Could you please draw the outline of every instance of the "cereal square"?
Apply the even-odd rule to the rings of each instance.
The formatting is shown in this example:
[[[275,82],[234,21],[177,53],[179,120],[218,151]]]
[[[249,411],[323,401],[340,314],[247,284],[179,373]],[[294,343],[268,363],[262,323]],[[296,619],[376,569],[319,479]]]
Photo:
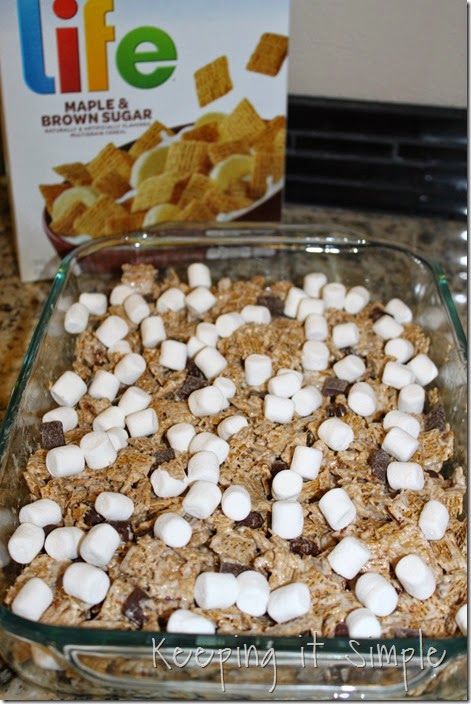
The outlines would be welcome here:
[[[232,90],[233,84],[229,72],[228,60],[226,56],[221,56],[212,62],[197,70],[194,75],[197,95],[200,107],[203,107],[208,104],[225,95]]]
[[[250,71],[263,74],[274,77],[278,74],[288,53],[288,36],[272,33],[263,33],[256,47],[249,60],[246,69]]]

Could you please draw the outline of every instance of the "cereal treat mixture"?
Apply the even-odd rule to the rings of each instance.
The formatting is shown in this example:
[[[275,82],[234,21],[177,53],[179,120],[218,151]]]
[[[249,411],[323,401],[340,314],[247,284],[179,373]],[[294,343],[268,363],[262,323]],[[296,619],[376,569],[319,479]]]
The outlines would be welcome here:
[[[45,623],[98,628],[198,633],[383,637],[413,636],[446,637],[466,633],[466,524],[462,516],[465,481],[461,466],[447,472],[454,442],[435,381],[439,371],[428,354],[429,340],[402,299],[370,301],[370,292],[360,285],[350,289],[318,272],[306,274],[301,288],[288,281],[221,279],[215,283],[205,263],[192,263],[181,280],[173,270],[158,272],[148,264],[124,265],[121,282],[108,293],[83,292],[65,313],[65,330],[76,338],[73,366],[51,383],[50,394],[56,406],[43,416],[37,446],[24,471],[31,501],[20,509],[18,526],[8,542],[9,557],[18,564],[17,578],[5,596],[14,613]]]

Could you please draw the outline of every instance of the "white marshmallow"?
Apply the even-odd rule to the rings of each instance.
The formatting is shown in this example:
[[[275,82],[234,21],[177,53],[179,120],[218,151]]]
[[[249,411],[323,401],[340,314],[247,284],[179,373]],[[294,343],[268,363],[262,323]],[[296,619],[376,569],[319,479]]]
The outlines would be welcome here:
[[[355,355],[347,355],[333,365],[333,370],[338,378],[350,382],[355,382],[365,373],[366,368],[362,358]]]
[[[107,574],[101,569],[90,564],[80,562],[70,565],[65,571],[63,577],[63,588],[66,593],[88,604],[93,605],[100,603],[105,599],[110,586],[110,580]]]
[[[211,635],[216,632],[216,626],[211,620],[185,609],[178,609],[172,613],[167,623],[166,630],[170,633],[177,633]]]
[[[421,490],[424,486],[424,476],[422,468],[419,464],[411,462],[407,462],[391,462],[387,468],[387,477],[388,483],[393,490]]]
[[[225,397],[217,387],[213,386],[210,386],[197,390],[191,393],[188,399],[188,405],[192,414],[197,417],[203,417],[216,414],[223,410],[226,407],[227,401]]]
[[[202,342],[204,346],[216,347],[219,337],[216,326],[212,323],[204,322],[200,322],[196,327],[196,336],[198,340]]]
[[[186,477],[183,479],[176,479],[173,477],[165,470],[158,468],[150,475],[150,480],[154,493],[160,498],[172,498],[181,495],[186,489],[188,485],[188,481]]]
[[[195,428],[190,423],[179,423],[170,427],[167,431],[166,436],[170,446],[174,450],[178,452],[186,452],[188,449],[191,441],[196,434]]]
[[[422,386],[414,383],[401,388],[398,398],[398,409],[402,412],[419,414],[423,411],[425,400],[425,392]]]
[[[420,600],[426,600],[434,593],[436,586],[436,582],[433,572],[420,556],[413,554],[409,554],[401,559],[397,564],[395,570],[396,576],[403,587],[411,596]]]
[[[87,308],[90,314],[97,316],[103,316],[106,312],[108,303],[106,295],[102,293],[82,293],[79,298],[79,303]]]
[[[239,588],[236,604],[237,608],[241,611],[255,617],[261,616],[266,613],[270,594],[270,588],[267,579],[261,574],[253,570],[247,570],[237,576],[238,590]]]
[[[322,402],[322,395],[318,389],[312,386],[308,386],[301,389],[293,395],[292,400],[294,404],[295,413],[301,417],[305,417],[311,414],[321,406]]]
[[[325,274],[318,272],[313,272],[308,274],[304,277],[303,286],[305,293],[309,296],[313,298],[319,298],[322,287],[327,283],[327,278]]]
[[[241,430],[249,425],[247,419],[242,415],[235,415],[233,416],[229,416],[219,423],[217,430],[218,435],[224,440],[227,441]]]
[[[142,343],[145,348],[155,348],[160,343],[166,339],[166,334],[164,322],[161,316],[148,316],[141,322],[140,329]]]
[[[419,421],[411,415],[396,410],[392,410],[386,414],[383,420],[383,426],[386,431],[393,427],[399,427],[415,438],[417,438],[420,432],[421,428]]]
[[[109,437],[105,431],[93,431],[83,436],[80,442],[80,448],[84,455],[87,466],[91,469],[98,470],[111,466],[116,461],[117,453],[113,446]]]
[[[413,359],[408,362],[407,367],[414,375],[414,381],[423,386],[427,385],[438,376],[438,369],[431,359],[425,354],[418,354]]]
[[[318,476],[323,457],[322,451],[316,448],[303,446],[297,446],[294,451],[290,466],[291,470],[300,475],[303,479],[312,480]]]
[[[42,528],[47,525],[56,525],[62,522],[62,511],[60,505],[56,502],[50,499],[40,499],[25,505],[20,510],[18,518],[20,523],[30,523]]]
[[[267,393],[264,399],[264,414],[265,418],[273,422],[280,423],[290,423],[294,414],[294,402],[290,399],[280,398]]]
[[[323,287],[322,294],[326,307],[327,308],[332,308],[340,310],[343,308],[346,294],[346,288],[343,284],[339,283],[328,283]]]
[[[222,496],[221,491],[217,485],[211,482],[203,481],[196,481],[190,488],[183,500],[182,507],[186,513],[196,518],[202,519],[206,519],[215,511],[221,500]]]
[[[385,354],[396,359],[401,365],[410,360],[414,353],[414,346],[410,341],[400,337],[391,339],[385,344],[384,350]]]
[[[187,361],[187,348],[186,344],[175,340],[171,340],[167,339],[161,343],[160,363],[162,366],[175,371],[182,371],[185,369]]]
[[[65,314],[64,323],[65,331],[70,334],[79,334],[86,330],[89,318],[89,311],[86,306],[85,306],[79,302],[72,304]]]
[[[121,356],[121,357],[127,354],[132,352],[132,348],[127,340],[119,340],[119,341],[110,346],[107,351],[109,356],[115,354]]]
[[[180,289],[173,287],[168,289],[163,293],[160,296],[156,303],[157,312],[161,314],[169,312],[177,312],[185,308],[185,295]]]
[[[79,447],[73,444],[54,448],[48,451],[46,457],[46,466],[52,477],[65,477],[75,475],[81,473],[85,467],[85,460],[83,452]]]
[[[299,377],[299,373],[294,372],[286,372],[271,378],[268,383],[268,390],[270,394],[282,398],[290,398],[301,389],[302,381]]]
[[[207,287],[211,287],[211,275],[210,270],[204,263],[196,262],[189,265],[187,271],[188,281],[190,288],[196,288],[202,286]]]
[[[301,289],[293,286],[288,292],[285,300],[284,311],[284,315],[290,318],[296,318],[299,304],[302,299],[306,298],[306,293]]]
[[[106,431],[112,445],[117,452],[121,449],[123,449],[128,446],[128,434],[124,428],[112,428]]]
[[[251,498],[249,493],[242,485],[231,485],[223,493],[221,501],[221,508],[225,516],[235,521],[241,521],[247,517],[251,510]]]
[[[318,314],[310,314],[305,318],[304,328],[306,340],[325,341],[328,336],[328,327],[326,318],[322,315]]]
[[[305,322],[308,316],[312,315],[323,316],[325,308],[325,304],[322,299],[314,298],[302,298],[298,306],[297,315],[297,320],[301,322]],[[315,338],[309,338],[312,339],[317,339]]]
[[[53,600],[53,593],[49,586],[41,578],[33,577],[26,582],[17,593],[11,605],[12,612],[17,615],[32,621],[39,621],[42,616],[51,604]]]
[[[71,407],[75,406],[82,397],[87,391],[87,386],[80,376],[74,372],[70,371],[66,371],[59,377],[50,389],[50,393],[55,402],[61,406],[66,406]]]
[[[439,501],[432,499],[426,503],[421,512],[419,519],[419,526],[424,536],[428,540],[441,540],[445,534],[449,521],[449,513],[447,507]]]
[[[120,382],[114,374],[104,370],[97,370],[88,390],[89,395],[93,398],[98,399],[107,399],[111,402],[114,400],[119,390]]]
[[[125,338],[129,331],[128,325],[124,319],[116,315],[108,316],[95,331],[95,335],[98,339],[105,347],[109,348]]]
[[[333,326],[332,333],[333,344],[339,349],[354,346],[358,343],[360,338],[359,333],[359,329],[355,323],[344,323]]]
[[[130,437],[144,437],[149,436],[157,432],[159,425],[157,415],[153,408],[149,408],[130,414],[126,416],[126,423]]]
[[[327,557],[327,559],[333,571],[346,579],[353,579],[371,557],[371,553],[364,542],[352,536],[346,536],[337,544]]]
[[[400,324],[406,324],[411,322],[413,318],[412,311],[402,300],[397,298],[394,298],[389,301],[385,307],[385,310]]]
[[[220,466],[218,458],[214,452],[204,450],[195,453],[189,460],[187,469],[188,481],[190,483],[201,480],[217,484],[219,482]]]
[[[76,428],[78,424],[78,415],[75,409],[67,406],[60,406],[49,411],[43,415],[42,422],[58,421],[62,423],[63,431],[67,432]]]
[[[215,322],[216,328],[218,333],[220,337],[225,338],[230,337],[237,329],[245,324],[243,317],[237,312],[231,312],[229,313],[223,314],[218,317]]]
[[[235,383],[230,379],[226,377],[218,377],[213,381],[213,385],[220,390],[223,395],[226,399],[230,399],[234,397],[236,393],[237,389]]]
[[[104,567],[109,563],[120,544],[121,540],[119,533],[110,525],[106,523],[102,523],[92,527],[80,542],[79,549],[80,556],[88,563],[98,567]]]
[[[192,526],[181,516],[172,512],[167,512],[160,515],[156,520],[154,524],[154,533],[155,537],[160,538],[165,545],[174,548],[181,548],[188,544],[192,536]]]
[[[187,348],[187,354],[188,358],[192,359],[196,354],[207,346],[200,340],[195,336],[191,336],[188,341],[186,346]]]
[[[225,609],[234,605],[238,597],[239,587],[235,575],[228,573],[204,572],[199,574],[195,581],[194,590],[194,599],[198,606],[204,609]]]
[[[286,500],[278,500],[273,502],[272,506],[271,525],[272,533],[282,538],[287,540],[296,538],[302,535],[304,523],[303,507],[298,501]]]
[[[335,451],[346,451],[354,439],[354,433],[350,426],[342,421],[338,418],[328,418],[318,427],[318,436],[329,448]]]
[[[349,638],[380,638],[381,634],[381,624],[373,613],[367,608],[357,608],[348,614],[345,621],[348,629]]]
[[[124,284],[119,284],[113,288],[110,295],[110,304],[113,306],[118,305],[122,305],[127,297],[134,293],[134,291],[131,287]]]
[[[468,621],[467,612],[467,603],[461,606],[455,615],[455,619],[456,623],[464,636],[468,635],[467,634],[467,619]]]
[[[42,669],[58,671],[65,669],[65,667],[49,652],[45,649],[37,646],[31,646],[31,654],[34,664]]]
[[[304,376],[302,372],[288,368],[280,368],[277,373],[277,376],[281,376],[285,374],[294,374],[297,378],[298,379],[300,384],[302,385],[304,378]]]
[[[389,454],[401,462],[408,462],[416,451],[419,445],[418,441],[408,433],[400,428],[395,427],[389,430],[382,443],[382,449]]]
[[[324,342],[312,340],[304,343],[302,353],[302,365],[304,370],[309,371],[322,371],[327,369],[329,361],[329,350],[327,346]]]
[[[133,385],[142,375],[146,369],[146,362],[143,356],[134,352],[126,355],[119,361],[114,370],[114,373],[119,382],[125,385]],[[185,349],[185,362],[186,360],[186,347],[183,345]]]
[[[190,441],[189,450],[190,454],[202,451],[208,451],[212,452],[217,456],[219,464],[221,464],[226,461],[230,450],[229,445],[226,441],[214,434],[209,432],[200,432]]]
[[[136,386],[131,386],[123,394],[118,404],[118,408],[120,408],[126,416],[132,413],[146,409],[149,405],[152,399],[151,395],[142,389]]]
[[[398,603],[398,594],[390,582],[378,573],[370,572],[360,576],[355,585],[355,595],[359,602],[368,609],[376,616],[384,617],[389,615],[395,611]]]
[[[296,500],[302,492],[303,480],[301,475],[289,469],[286,470],[282,470],[275,475],[272,482],[271,489],[273,498],[277,500]]]
[[[212,379],[219,375],[227,366],[227,361],[223,356],[216,348],[207,346],[197,353],[194,359],[196,365],[203,373],[207,379]]]
[[[30,523],[21,523],[11,536],[8,542],[8,551],[12,559],[21,564],[28,564],[37,556],[44,546],[45,534],[43,528]]]
[[[270,617],[277,623],[284,623],[308,613],[311,606],[311,598],[309,589],[306,584],[299,582],[294,582],[278,588],[271,592],[269,599],[267,610]]]
[[[413,383],[415,379],[413,372],[408,367],[396,362],[388,361],[383,369],[382,383],[399,390]]]
[[[244,366],[246,383],[250,386],[259,386],[265,383],[272,375],[272,362],[271,358],[265,355],[257,354],[250,354],[245,360]]]
[[[373,324],[373,329],[374,333],[383,339],[387,340],[399,337],[404,331],[403,326],[398,323],[390,315],[384,315]]]
[[[94,431],[103,431],[105,432],[113,428],[124,428],[125,424],[125,418],[124,411],[117,406],[110,406],[95,417],[92,426]]]
[[[347,493],[343,488],[334,488],[325,493],[320,499],[318,504],[320,510],[330,527],[335,531],[340,531],[354,521],[356,517],[356,508]]]
[[[77,559],[79,546],[84,534],[82,530],[76,527],[60,527],[53,530],[47,535],[44,546],[46,553],[55,560],[62,561]]]
[[[110,521],[126,521],[132,516],[134,509],[134,502],[127,495],[117,492],[104,491],[97,496],[94,505],[95,510],[107,520]]]
[[[199,316],[203,315],[214,306],[216,302],[216,298],[208,288],[202,287],[198,287],[191,291],[185,298],[186,305],[189,311],[195,316]]]
[[[350,289],[347,294],[344,301],[344,308],[347,313],[352,314],[357,314],[367,305],[370,299],[370,293],[364,286],[355,286]]]
[[[271,321],[271,315],[270,311],[266,306],[254,305],[246,305],[241,311],[241,315],[245,322],[246,323],[265,324],[269,324]]]

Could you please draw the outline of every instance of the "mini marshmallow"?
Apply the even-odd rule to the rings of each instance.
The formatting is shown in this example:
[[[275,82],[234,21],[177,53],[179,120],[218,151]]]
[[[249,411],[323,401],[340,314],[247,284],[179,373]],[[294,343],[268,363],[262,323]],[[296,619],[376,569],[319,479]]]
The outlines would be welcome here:
[[[328,327],[326,318],[318,314],[310,314],[305,318],[304,328],[306,340],[310,340],[323,341],[327,339],[328,335]]]
[[[270,311],[266,306],[256,305],[247,305],[241,310],[241,315],[245,322],[246,323],[265,324],[269,324],[271,321],[271,315]]]
[[[118,404],[118,408],[120,408],[126,416],[132,413],[146,409],[149,405],[152,399],[152,396],[142,389],[136,386],[131,386],[123,394]]]
[[[160,498],[172,498],[181,495],[186,489],[188,485],[187,478],[181,479],[176,479],[173,477],[165,470],[159,468],[154,470],[150,476],[150,480],[154,493]]]
[[[61,406],[66,406],[71,407],[75,406],[82,397],[87,391],[87,386],[80,376],[74,372],[70,371],[66,371],[59,377],[50,389],[50,393],[55,402]]]
[[[296,446],[293,455],[291,462],[290,469],[301,476],[303,479],[311,480],[315,479],[318,475],[323,457],[322,451],[312,447],[300,446]]]
[[[168,620],[166,628],[167,632],[172,633],[198,634],[205,635],[213,635],[216,631],[216,626],[211,620],[185,609],[178,609],[173,612]]]
[[[355,355],[347,355],[333,365],[333,370],[336,376],[340,379],[347,381],[351,383],[356,381],[366,372],[366,367],[362,358]]]
[[[271,592],[269,599],[267,610],[270,617],[277,623],[284,623],[308,613],[311,606],[311,598],[309,589],[306,584],[299,582],[294,582],[278,588]]]
[[[128,446],[128,434],[124,428],[112,428],[106,431],[112,445],[117,452],[121,449],[123,449]]]
[[[398,594],[390,582],[378,573],[370,572],[360,576],[355,585],[355,595],[359,602],[368,609],[376,616],[384,617],[389,615],[395,611],[398,603]]]
[[[106,295],[102,293],[82,293],[79,298],[79,303],[86,307],[90,314],[97,316],[102,316],[106,314],[107,308],[108,303]]]
[[[319,298],[322,287],[327,283],[327,278],[325,274],[316,272],[308,273],[304,278],[303,283],[303,287],[305,292],[309,297],[314,298]]]
[[[147,409],[130,414],[126,416],[126,423],[130,437],[144,437],[149,436],[157,432],[159,425],[157,415],[153,408],[147,408]]]
[[[339,283],[328,283],[323,287],[322,294],[326,307],[341,310],[343,307],[346,294],[346,288],[343,284]]]
[[[166,339],[166,335],[165,326],[163,320],[160,316],[148,316],[141,322],[140,329],[141,336],[143,347],[148,348],[155,348],[160,343]]]
[[[217,456],[219,464],[221,464],[226,461],[229,453],[229,444],[224,440],[212,433],[208,432],[200,432],[190,441],[189,450],[190,454],[202,451],[208,451],[212,452]]]
[[[251,511],[251,498],[249,493],[242,485],[231,485],[223,493],[221,501],[221,508],[225,516],[234,521],[240,521],[245,519]]]
[[[223,395],[226,399],[230,399],[234,397],[236,393],[237,389],[236,385],[231,379],[224,377],[218,377],[213,381],[213,385],[220,390]]]
[[[92,527],[84,537],[79,546],[79,551],[80,555],[84,561],[97,567],[104,567],[109,563],[120,544],[121,540],[119,533],[110,525],[106,523],[102,523]]]
[[[349,613],[345,620],[348,632],[350,638],[380,638],[381,634],[381,624],[373,613],[367,608],[357,608]]]
[[[170,427],[167,431],[166,436],[171,448],[177,452],[187,452],[191,441],[196,434],[195,428],[190,423],[179,423]]]
[[[273,502],[272,506],[271,525],[272,533],[286,540],[294,539],[302,535],[304,523],[303,507],[298,501],[286,500],[278,500]]]
[[[76,428],[78,424],[78,416],[77,411],[73,408],[65,406],[60,406],[49,411],[43,415],[42,422],[58,421],[62,423],[63,431],[67,432]]]
[[[322,402],[322,395],[318,389],[312,386],[308,386],[301,389],[293,395],[292,400],[294,404],[295,413],[301,417],[305,417],[311,415],[315,410],[321,406]]]
[[[111,315],[104,320],[95,332],[95,335],[98,339],[105,347],[109,348],[125,338],[129,331],[128,325],[124,319],[115,315]]]
[[[244,366],[246,383],[250,386],[259,386],[265,383],[272,375],[272,362],[271,358],[265,355],[257,354],[250,354],[245,360]]]
[[[297,378],[298,379],[300,384],[302,384],[304,379],[304,376],[302,372],[288,368],[280,368],[277,373],[277,376],[281,376],[285,374],[294,374]]]
[[[188,341],[186,346],[187,348],[187,354],[188,358],[193,359],[196,354],[207,346],[200,340],[195,336],[191,336]]]
[[[302,365],[304,370],[309,371],[324,371],[328,366],[330,352],[327,346],[324,342],[311,340],[304,343],[302,353]]]
[[[95,510],[107,520],[110,521],[126,521],[132,516],[134,509],[134,502],[127,495],[117,492],[104,491],[97,496],[94,505]]]
[[[301,289],[293,286],[288,292],[285,300],[284,311],[284,315],[290,318],[296,318],[299,304],[302,299],[306,298],[306,293]]]
[[[202,342],[204,346],[216,347],[219,337],[216,326],[212,323],[204,322],[200,322],[196,327],[196,336],[198,340]]]
[[[407,462],[391,462],[387,468],[387,477],[388,483],[393,490],[421,490],[424,486],[424,476],[422,468],[419,464],[411,462]]]
[[[199,451],[190,458],[187,469],[188,481],[190,483],[197,481],[205,481],[217,484],[219,482],[220,466],[218,458],[214,452],[208,451]]]
[[[423,601],[429,598],[434,593],[436,586],[436,581],[433,572],[420,556],[413,554],[409,554],[401,559],[397,564],[395,570],[396,575],[399,581],[407,593],[413,597]]]
[[[79,334],[86,330],[89,318],[89,312],[88,308],[79,302],[72,304],[65,314],[64,323],[64,328],[67,333],[72,334]]]
[[[410,360],[414,353],[414,346],[410,341],[400,337],[391,339],[385,344],[384,353],[388,356],[395,358],[398,363],[403,364],[409,360]]]
[[[209,289],[204,287],[197,287],[187,295],[185,299],[186,305],[189,311],[196,316],[202,316],[215,305],[216,299]]]
[[[389,315],[384,315],[373,324],[373,329],[374,333],[383,339],[388,340],[399,337],[404,332],[404,328]]]
[[[229,337],[240,327],[246,323],[243,318],[238,312],[233,312],[229,313],[223,314],[216,319],[215,323],[217,331],[220,337],[225,338]]]
[[[95,417],[92,426],[94,431],[101,431],[105,432],[113,428],[124,428],[125,424],[125,415],[123,410],[117,406],[110,406]]]
[[[111,402],[114,400],[119,390],[120,382],[114,374],[104,370],[98,370],[95,374],[92,382],[88,390],[88,394],[93,398],[98,399],[107,399]]]
[[[123,306],[127,316],[134,324],[138,325],[146,318],[150,315],[150,308],[143,296],[138,293],[133,293],[125,299]]]
[[[85,467],[85,460],[83,452],[80,447],[73,444],[64,446],[56,447],[48,451],[46,457],[46,466],[52,477],[63,477],[75,475],[81,473]]]
[[[273,498],[277,500],[296,500],[301,493],[303,484],[303,479],[301,475],[289,469],[285,470],[282,470],[275,475],[272,482],[271,489]]]
[[[441,540],[444,536],[448,526],[449,520],[449,513],[447,507],[439,501],[432,499],[427,502],[423,508],[419,518],[419,526],[424,536],[428,540]]]
[[[167,512],[160,515],[156,520],[154,524],[154,535],[162,541],[166,545],[173,548],[181,548],[188,544],[192,536],[192,526],[181,516],[172,512]]]
[[[354,439],[354,433],[350,426],[342,421],[338,418],[328,418],[318,427],[318,436],[329,448],[335,451],[346,451]]]
[[[206,519],[215,511],[221,500],[222,496],[221,491],[217,485],[211,482],[203,481],[196,481],[190,488],[183,500],[182,507],[186,513],[196,518],[202,519]]]
[[[425,392],[422,386],[413,383],[401,388],[398,398],[398,408],[400,412],[419,414],[423,411],[425,400]]]
[[[33,621],[39,621],[42,616],[51,604],[53,600],[53,592],[43,579],[34,577],[25,582],[18,592],[11,605],[11,609],[14,614]]]
[[[210,386],[197,390],[191,393],[188,399],[188,405],[192,414],[197,417],[203,417],[217,414],[226,407],[226,399],[219,389],[214,386]]]
[[[116,354],[121,357],[127,354],[132,352],[132,348],[127,340],[120,340],[111,346],[107,350],[108,356]]]
[[[464,636],[468,635],[467,634],[467,604],[463,604],[456,613],[455,618],[456,623]]]
[[[56,502],[50,499],[41,499],[25,505],[20,510],[18,518],[20,523],[30,523],[42,528],[48,525],[56,525],[61,523],[62,519],[62,511],[60,505]]]
[[[417,438],[421,430],[420,424],[418,420],[409,414],[396,410],[392,410],[386,414],[383,420],[383,426],[386,431],[394,427],[399,427],[415,438]]]
[[[412,311],[402,300],[397,298],[394,298],[389,301],[385,307],[385,310],[400,324],[406,324],[411,322],[413,318]]]
[[[194,600],[200,608],[207,609],[225,609],[234,605],[237,599],[239,591],[238,583],[235,576],[229,573],[204,572],[199,574],[195,581],[194,590]]]
[[[294,402],[290,399],[280,398],[267,393],[264,399],[264,417],[272,422],[281,423],[290,423],[294,414]]]
[[[414,381],[415,381],[422,386],[426,386],[434,379],[438,376],[438,369],[431,359],[425,354],[418,354],[413,359],[408,362],[407,367],[414,375]]]
[[[332,337],[333,343],[338,349],[342,349],[346,347],[350,347],[354,346],[358,343],[360,338],[359,333],[359,329],[355,323],[342,323],[334,326],[332,330]]]
[[[78,552],[79,546],[84,534],[82,530],[76,527],[60,527],[53,530],[47,535],[44,546],[46,553],[55,560],[62,561],[78,559]]]
[[[305,322],[308,316],[313,315],[323,316],[325,308],[325,304],[322,299],[314,298],[303,298],[300,302],[298,308],[296,317],[298,321]],[[317,339],[315,338],[309,338],[312,339]]]
[[[187,347],[184,343],[174,340],[167,339],[161,343],[160,363],[162,366],[175,371],[182,371],[185,369],[187,361]]]
[[[140,378],[146,369],[146,362],[143,356],[134,352],[126,355],[119,361],[114,370],[114,373],[119,382],[125,385],[132,385]],[[184,344],[185,354],[185,363],[186,361],[186,348]]]
[[[364,286],[355,286],[350,289],[347,294],[344,301],[344,308],[347,313],[352,314],[357,314],[367,305],[370,299],[370,293]]]
[[[185,308],[185,294],[178,288],[173,287],[166,290],[159,298],[156,303],[157,312],[161,314],[169,312],[177,312]]]
[[[268,390],[270,394],[282,398],[290,398],[301,389],[302,380],[296,372],[286,372],[282,374],[272,377],[268,383]]]
[[[103,601],[107,595],[110,585],[110,580],[107,574],[101,569],[90,564],[79,562],[71,565],[65,570],[63,577],[63,588],[66,593],[92,606]]]
[[[340,531],[354,521],[356,517],[356,508],[347,493],[343,488],[335,488],[326,492],[319,501],[319,508],[330,527],[335,531]]]
[[[345,536],[334,548],[327,557],[327,559],[333,571],[346,579],[353,579],[371,557],[371,553],[364,542],[352,536]]]
[[[247,419],[242,415],[234,415],[226,418],[218,424],[217,431],[218,434],[223,440],[227,441],[241,430],[249,425]]]
[[[382,443],[382,449],[400,462],[408,462],[416,451],[419,445],[418,441],[408,433],[400,428],[395,427],[389,430]]]
[[[382,383],[399,390],[413,383],[415,379],[414,374],[408,367],[396,362],[388,361],[383,369]]]
[[[237,576],[238,590],[239,588],[236,604],[237,608],[241,611],[255,617],[261,616],[266,613],[270,594],[270,588],[267,580],[265,576],[253,570],[246,570]]]
[[[191,289],[203,286],[210,288],[211,286],[211,275],[210,270],[205,264],[198,262],[189,265],[187,270],[188,282]]]
[[[197,353],[194,359],[195,364],[203,373],[207,379],[212,379],[219,375],[227,366],[227,361],[217,349],[213,347],[205,347],[204,349]]]
[[[124,284],[119,284],[113,288],[110,295],[110,304],[113,306],[122,305],[127,297],[134,293],[134,291],[131,287]]]
[[[21,564],[29,564],[43,548],[45,538],[45,534],[43,528],[27,522],[20,524],[11,536],[8,542],[8,551],[12,559]]]

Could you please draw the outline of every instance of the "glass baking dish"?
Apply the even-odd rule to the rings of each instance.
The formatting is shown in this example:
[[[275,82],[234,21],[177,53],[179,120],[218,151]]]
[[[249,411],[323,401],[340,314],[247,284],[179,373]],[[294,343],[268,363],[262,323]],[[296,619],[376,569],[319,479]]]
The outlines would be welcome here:
[[[65,259],[58,270],[18,378],[0,437],[0,530],[5,540],[15,523],[18,509],[28,496],[21,472],[31,451],[36,447],[40,417],[51,405],[47,384],[70,366],[75,341],[63,331],[64,309],[84,290],[108,290],[118,278],[122,262],[147,262],[161,268],[169,264],[183,270],[191,261],[208,260],[215,277],[247,278],[260,273],[274,279],[286,277],[298,284],[309,270],[324,271],[331,280],[340,280],[348,286],[364,284],[375,298],[386,300],[398,294],[413,308],[415,318],[431,335],[431,356],[440,368],[439,381],[449,421],[456,434],[455,464],[464,464],[466,444],[466,340],[443,273],[440,266],[402,248],[384,242],[367,241],[355,233],[337,227],[238,225],[217,227],[167,226],[157,231],[134,233],[122,238],[107,238],[84,244]],[[348,638],[324,638],[314,647],[312,637],[180,636],[162,632],[109,630],[45,625],[24,620],[0,605],[0,649],[5,659],[26,679],[58,691],[81,696],[166,699],[401,699],[408,697],[431,699],[466,698],[466,639],[462,637],[438,640],[417,637],[349,642]],[[31,657],[31,644],[55,656],[62,670],[40,668]],[[0,572],[0,599],[13,577],[8,567]]]

